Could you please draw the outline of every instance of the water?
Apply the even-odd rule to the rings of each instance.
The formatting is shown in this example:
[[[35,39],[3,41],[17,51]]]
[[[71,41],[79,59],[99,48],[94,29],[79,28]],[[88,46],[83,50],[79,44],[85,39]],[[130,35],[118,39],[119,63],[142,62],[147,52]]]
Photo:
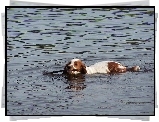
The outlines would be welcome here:
[[[11,8],[7,10],[7,115],[153,115],[154,113],[154,12],[153,8],[99,8],[48,8]],[[97,62],[107,60],[112,60],[120,62],[124,65],[130,67],[135,65],[139,65],[142,71],[133,73],[129,72],[123,74],[111,75],[103,74],[83,75],[85,76],[70,77],[62,76],[60,72],[53,76],[49,75],[43,75],[43,71],[57,71],[62,70],[67,62],[73,58],[79,58],[84,61],[87,66],[91,65]]]

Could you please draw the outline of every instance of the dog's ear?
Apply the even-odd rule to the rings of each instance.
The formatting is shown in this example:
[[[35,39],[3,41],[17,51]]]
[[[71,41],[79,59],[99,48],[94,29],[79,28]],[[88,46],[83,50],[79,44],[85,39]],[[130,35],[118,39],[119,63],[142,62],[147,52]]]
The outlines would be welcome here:
[[[63,71],[63,74],[67,74],[66,65]]]
[[[81,68],[81,72],[80,70],[81,74],[86,74],[87,72],[86,67],[82,62]]]
[[[67,66],[68,66],[70,62],[66,64],[63,71],[63,74],[67,74]]]

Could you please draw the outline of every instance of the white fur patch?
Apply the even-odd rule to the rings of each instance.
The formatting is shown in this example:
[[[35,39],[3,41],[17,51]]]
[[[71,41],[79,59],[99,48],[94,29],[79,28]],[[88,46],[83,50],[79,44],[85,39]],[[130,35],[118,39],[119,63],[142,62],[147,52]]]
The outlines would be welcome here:
[[[72,59],[71,61],[71,65],[70,63],[69,66],[73,66],[74,69],[76,69],[76,67],[74,67],[74,63],[75,61],[79,61],[79,59]]]
[[[76,71],[72,71],[72,74],[79,74],[81,72]]]
[[[123,66],[122,66],[119,62],[118,65],[119,63],[118,68],[123,69],[127,67]]]
[[[95,64],[88,67],[86,67],[87,73],[87,74],[100,73],[109,73],[110,72],[108,68],[108,62],[113,62],[111,61],[104,61],[96,63]]]

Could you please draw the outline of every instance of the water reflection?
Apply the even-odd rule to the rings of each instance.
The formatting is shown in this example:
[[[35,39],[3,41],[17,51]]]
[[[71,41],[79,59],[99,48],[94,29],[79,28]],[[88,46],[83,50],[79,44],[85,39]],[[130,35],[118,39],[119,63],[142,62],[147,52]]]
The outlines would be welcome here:
[[[65,75],[65,77],[68,83],[67,82],[68,86],[67,85],[66,89],[76,90],[74,91],[83,90],[85,87],[86,89],[85,80],[85,75],[81,74],[76,74],[78,75]]]
[[[86,88],[85,79],[85,75],[81,74],[71,75],[59,74],[63,72],[63,70],[59,70],[61,71],[55,71],[51,72],[45,71],[44,70],[43,75],[46,75],[52,77],[53,82],[55,78],[56,79],[60,79],[61,82],[62,80],[65,84],[69,85],[64,89],[70,89],[74,91],[84,90],[82,89]]]

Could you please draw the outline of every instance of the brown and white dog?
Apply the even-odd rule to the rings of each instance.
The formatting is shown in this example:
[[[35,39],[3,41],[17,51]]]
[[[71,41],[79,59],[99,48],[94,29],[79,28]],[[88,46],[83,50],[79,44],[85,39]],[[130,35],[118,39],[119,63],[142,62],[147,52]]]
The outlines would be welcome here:
[[[140,70],[140,67],[138,66],[136,66],[129,68],[126,67],[117,62],[111,61],[104,61],[96,63],[95,64],[88,67],[86,66],[85,65],[80,59],[72,59],[71,61],[67,63],[64,69],[63,74],[87,74],[102,73],[112,74],[115,73],[123,73],[129,71],[135,72]]]

